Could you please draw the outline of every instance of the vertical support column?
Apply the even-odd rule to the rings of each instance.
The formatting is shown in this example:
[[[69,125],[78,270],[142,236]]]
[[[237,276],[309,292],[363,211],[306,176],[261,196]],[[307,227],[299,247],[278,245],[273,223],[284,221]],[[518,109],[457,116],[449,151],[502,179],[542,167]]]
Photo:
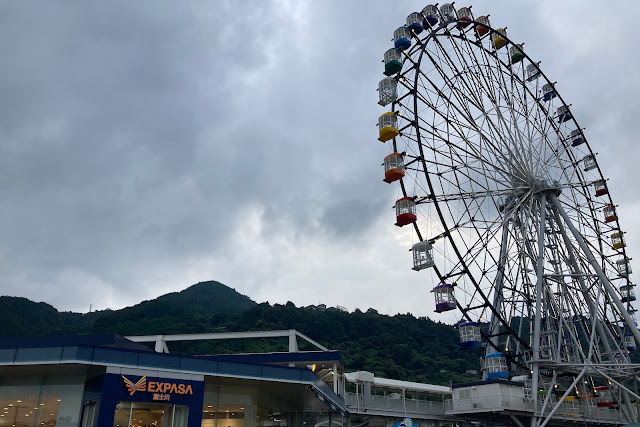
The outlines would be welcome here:
[[[546,224],[546,194],[541,192],[540,199],[540,216],[538,243],[538,254],[536,274],[537,278],[536,285],[536,303],[534,323],[533,349],[532,372],[532,397],[534,401],[534,413],[531,419],[531,427],[533,427],[537,424],[538,404],[539,363],[540,349],[540,338],[542,299],[543,276],[544,270],[544,244]]]
[[[290,329],[289,332],[289,352],[298,352],[297,339],[296,334],[296,330],[294,329]]]
[[[296,331],[295,329],[290,329],[289,331],[289,335],[288,339],[289,343],[289,352],[298,352],[297,340]],[[293,363],[289,363],[288,366],[293,367],[296,365]]]
[[[333,389],[334,393],[338,394],[338,373],[337,364],[335,361],[333,364]]]
[[[407,416],[406,409],[406,399],[405,390],[403,387],[402,392],[402,396],[403,406],[404,414],[405,418]]]
[[[166,346],[163,335],[156,335],[155,347],[155,351],[161,353],[165,352],[164,351],[164,347]]]

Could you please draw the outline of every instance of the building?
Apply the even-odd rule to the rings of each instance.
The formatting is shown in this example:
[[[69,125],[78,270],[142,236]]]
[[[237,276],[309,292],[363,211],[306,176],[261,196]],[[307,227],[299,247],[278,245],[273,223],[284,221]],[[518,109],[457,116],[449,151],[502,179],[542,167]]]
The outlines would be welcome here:
[[[344,401],[336,392],[339,385],[337,379],[343,369],[339,352],[325,349],[314,351],[297,351],[296,339],[304,336],[294,331],[268,331],[274,336],[288,336],[292,351],[281,353],[210,356],[187,356],[155,351],[135,341],[151,341],[143,337],[126,338],[116,335],[0,339],[0,426],[122,427],[126,426],[201,427],[290,426],[341,425],[346,422]],[[167,341],[176,336],[154,337],[156,349],[167,350]],[[209,334],[198,336],[179,336],[185,339],[207,339]],[[265,332],[246,333],[257,337]],[[229,333],[212,336],[234,335]]]

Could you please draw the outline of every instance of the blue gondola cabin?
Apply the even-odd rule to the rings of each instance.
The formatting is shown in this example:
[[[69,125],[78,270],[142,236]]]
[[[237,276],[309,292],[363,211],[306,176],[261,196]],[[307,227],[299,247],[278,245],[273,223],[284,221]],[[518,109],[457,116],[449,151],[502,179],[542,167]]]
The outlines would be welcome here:
[[[407,17],[406,22],[406,26],[409,30],[415,34],[420,34],[423,30],[423,19],[422,15],[418,12],[413,12]]]
[[[461,348],[473,348],[481,346],[481,335],[480,328],[476,322],[467,322],[459,325],[460,344]]]
[[[411,45],[411,34],[410,29],[404,26],[400,27],[394,31],[394,47],[400,50],[404,50],[408,49]]]
[[[503,353],[493,353],[485,356],[484,368],[487,373],[487,378],[490,379],[499,378],[504,379],[509,377],[506,359]]]

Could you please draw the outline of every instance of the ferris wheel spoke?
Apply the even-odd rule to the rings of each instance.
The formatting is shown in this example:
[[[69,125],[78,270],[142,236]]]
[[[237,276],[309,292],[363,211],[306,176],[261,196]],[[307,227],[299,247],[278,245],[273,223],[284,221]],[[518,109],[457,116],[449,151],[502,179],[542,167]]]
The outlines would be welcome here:
[[[468,115],[462,114],[461,108],[465,108],[467,103],[462,101],[473,102],[472,100],[467,97],[460,99],[460,93],[457,89],[457,87],[442,70],[440,67],[436,67],[443,79],[446,83],[451,92],[455,94],[458,100],[458,104],[453,104],[454,109],[447,111],[460,114],[467,123],[456,120],[449,116],[441,115],[448,122],[454,121],[458,126],[462,128],[466,127],[482,135],[481,129],[470,115],[469,109],[465,111]],[[511,169],[522,169],[522,168],[512,163],[514,158],[512,155],[510,158],[503,154],[502,150],[494,144],[490,142],[489,138],[483,138],[488,145],[492,147],[494,155],[498,158],[502,158],[507,164],[511,164]],[[422,78],[428,82],[439,93],[440,97],[444,98],[447,96],[438,87],[427,75],[420,71],[419,71]],[[467,138],[459,134],[457,135],[467,142]],[[435,111],[440,112],[430,103],[428,103]]]

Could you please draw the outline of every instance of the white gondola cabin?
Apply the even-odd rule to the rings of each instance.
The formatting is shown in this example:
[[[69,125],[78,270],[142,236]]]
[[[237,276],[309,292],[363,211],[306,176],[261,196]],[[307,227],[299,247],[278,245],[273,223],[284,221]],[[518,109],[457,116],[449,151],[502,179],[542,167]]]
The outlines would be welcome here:
[[[628,275],[632,273],[631,268],[629,264],[628,259],[624,258],[616,261],[616,269],[619,275],[624,277],[628,277]]]
[[[616,232],[611,235],[611,239],[612,245],[614,249],[620,249],[624,247],[626,247],[626,243],[624,242],[623,233],[621,232]]]
[[[379,138],[378,138],[381,142],[385,142],[394,138],[399,135],[399,131],[397,127],[397,116],[392,112],[388,112],[383,114],[379,117],[378,125],[379,129]]]
[[[436,307],[436,312],[440,313],[452,310],[456,308],[454,293],[454,288],[452,284],[440,284],[433,289],[435,299]]]
[[[524,57],[523,48],[523,44],[516,44],[512,46],[511,45],[510,52],[511,64],[514,64],[520,62]]]
[[[422,9],[422,15],[424,16],[425,22],[427,25],[432,27],[436,25],[438,23],[439,19],[439,15],[437,7],[433,5],[429,5]],[[426,24],[425,27],[426,29]]]
[[[406,197],[398,200],[397,201],[395,206],[396,210],[396,216],[397,220],[395,224],[397,226],[402,227],[402,226],[414,223],[417,219],[416,212],[416,204],[412,197]]]
[[[545,101],[549,101],[557,96],[557,92],[555,89],[554,85],[552,83],[548,83],[544,85],[542,89],[543,93],[543,98]]]
[[[422,241],[413,245],[412,249],[413,257],[413,265],[412,270],[419,271],[423,269],[429,268],[434,266],[433,252],[433,248],[431,244],[427,241]]]
[[[604,208],[603,209],[603,213],[606,224],[607,223],[617,220],[617,216],[615,211],[615,207],[613,205],[609,205]]]
[[[463,348],[472,348],[481,346],[481,335],[480,328],[476,322],[467,322],[459,325],[460,345]]]
[[[407,17],[406,22],[406,26],[411,31],[416,34],[420,34],[423,30],[423,18],[421,13],[417,12],[413,12]]]
[[[581,129],[575,129],[570,133],[571,146],[575,147],[584,143],[585,141],[584,136]]]
[[[402,26],[395,30],[393,36],[395,49],[396,48],[400,50],[404,50],[408,49],[411,45],[411,33],[408,27]]]
[[[398,153],[392,153],[385,157],[384,161],[385,177],[383,181],[389,183],[393,182],[404,177],[405,173],[405,169],[403,156]]]
[[[444,3],[440,8],[440,12],[443,22],[446,23],[453,22],[451,21],[457,20],[457,16],[456,11],[453,5],[449,3]]]
[[[476,34],[477,37],[480,38],[484,37],[489,31],[490,21],[489,23],[489,18],[486,16],[481,16],[476,19],[477,23],[475,28]]]
[[[605,180],[599,180],[594,183],[595,195],[596,197],[602,196],[608,194],[608,191]]]
[[[536,79],[540,76],[541,72],[537,65],[532,63],[527,65],[526,69],[527,77],[527,81],[530,82]]]
[[[506,358],[503,353],[493,353],[485,356],[484,369],[487,373],[487,379],[501,378],[503,379],[509,377],[509,374],[507,366]]]
[[[620,287],[620,292],[622,301],[627,302],[631,302],[636,300],[635,292],[633,288],[633,285],[624,285]]]
[[[384,57],[385,68],[384,75],[390,76],[399,72],[402,68],[402,56],[401,51],[395,48],[391,48],[385,52]]]
[[[558,121],[559,123],[563,123],[567,121],[572,119],[573,117],[568,106],[564,105],[557,109],[557,113]]]
[[[498,50],[505,46],[507,44],[506,35],[507,37],[506,29],[500,28],[494,32],[492,33],[491,38],[493,45],[496,50]]]
[[[389,77],[384,77],[379,83],[378,89],[379,95],[379,100],[378,105],[385,106],[393,102],[397,99],[397,80],[393,78]]]
[[[470,25],[473,18],[472,17],[472,13],[470,8],[468,7],[463,7],[459,9],[458,8],[457,14],[459,22],[458,22],[457,26],[460,30],[461,29],[465,28]]]
[[[585,171],[589,171],[597,168],[597,164],[595,158],[595,156],[591,155],[586,155],[583,159],[584,172]]]

